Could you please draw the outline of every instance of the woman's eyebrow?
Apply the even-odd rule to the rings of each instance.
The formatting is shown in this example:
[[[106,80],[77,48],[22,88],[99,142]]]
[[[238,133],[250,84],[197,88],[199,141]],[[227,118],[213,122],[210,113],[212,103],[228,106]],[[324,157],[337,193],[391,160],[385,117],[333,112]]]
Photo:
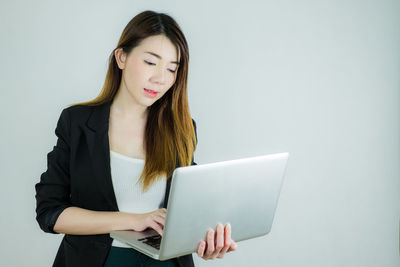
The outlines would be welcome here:
[[[159,55],[153,52],[148,51],[144,52],[152,55],[160,59],[161,59],[163,58]],[[171,63],[178,65],[179,65],[179,62],[177,61],[171,61]]]

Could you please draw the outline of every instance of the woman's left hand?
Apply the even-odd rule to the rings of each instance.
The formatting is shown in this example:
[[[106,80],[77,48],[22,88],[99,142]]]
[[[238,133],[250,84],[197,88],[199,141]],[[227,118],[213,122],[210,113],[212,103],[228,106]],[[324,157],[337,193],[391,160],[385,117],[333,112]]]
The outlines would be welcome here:
[[[206,260],[210,259],[223,258],[226,252],[235,251],[238,245],[231,239],[231,228],[230,224],[226,224],[225,229],[222,224],[218,223],[215,232],[213,229],[209,229],[207,233],[207,244],[203,239],[199,243],[197,252],[198,256]]]

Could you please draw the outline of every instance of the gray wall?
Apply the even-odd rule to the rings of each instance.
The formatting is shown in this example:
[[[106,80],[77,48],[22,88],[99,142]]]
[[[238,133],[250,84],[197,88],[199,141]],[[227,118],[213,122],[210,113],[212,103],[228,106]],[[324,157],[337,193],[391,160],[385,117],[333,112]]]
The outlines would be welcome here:
[[[108,56],[117,43],[124,26],[136,14],[146,9],[167,12],[176,18],[186,35],[191,52],[189,91],[191,111],[198,124],[199,145],[195,155],[198,164],[275,152],[290,151],[291,155],[271,235],[239,243],[238,251],[228,254],[223,260],[205,261],[194,255],[197,266],[326,266],[399,266],[400,162],[399,100],[400,84],[400,1],[363,1],[359,0],[305,1],[288,0],[283,1],[206,1],[19,1],[1,1],[0,8],[1,63],[0,68],[0,115],[2,131],[0,158],[3,184],[0,188],[1,218],[1,261],[4,266],[51,266],[62,235],[43,234],[35,220],[34,185],[46,168],[46,155],[56,143],[54,131],[61,110],[69,104],[91,99],[97,95],[104,81]]]

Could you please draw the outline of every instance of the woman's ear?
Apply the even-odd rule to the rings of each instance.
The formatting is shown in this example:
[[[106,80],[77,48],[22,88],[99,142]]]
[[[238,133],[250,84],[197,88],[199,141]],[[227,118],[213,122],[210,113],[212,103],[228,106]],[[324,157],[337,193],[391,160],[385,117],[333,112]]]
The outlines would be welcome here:
[[[118,66],[121,70],[125,68],[126,53],[124,52],[122,48],[119,48],[114,51],[114,55],[116,59],[116,60]]]

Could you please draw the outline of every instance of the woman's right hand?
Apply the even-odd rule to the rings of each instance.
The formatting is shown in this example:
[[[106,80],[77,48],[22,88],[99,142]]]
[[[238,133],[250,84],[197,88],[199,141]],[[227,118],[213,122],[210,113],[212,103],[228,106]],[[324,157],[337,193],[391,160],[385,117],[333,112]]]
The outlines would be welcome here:
[[[132,214],[133,217],[132,224],[131,228],[135,231],[143,231],[149,227],[153,229],[159,233],[162,236],[164,225],[166,213],[167,210],[164,208],[147,213],[139,214]]]

